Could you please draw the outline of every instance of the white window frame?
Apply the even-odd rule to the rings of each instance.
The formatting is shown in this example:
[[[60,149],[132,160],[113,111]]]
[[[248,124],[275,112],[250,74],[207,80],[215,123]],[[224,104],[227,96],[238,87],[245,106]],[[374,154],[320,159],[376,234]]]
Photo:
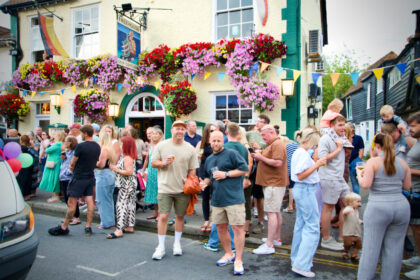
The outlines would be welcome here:
[[[74,99],[69,99],[68,101],[70,104],[70,113],[69,111],[70,116],[69,120],[69,124],[72,124],[76,122],[80,122],[79,121],[75,119],[78,117],[75,116],[74,109]],[[84,119],[82,116],[81,122],[83,125]]]
[[[165,111],[163,103],[161,102],[157,96],[152,93],[146,92],[144,92],[139,94],[130,100],[126,108],[125,115],[125,124],[129,123],[129,119],[132,118],[148,118],[165,117]],[[160,105],[162,109],[161,110],[147,111],[132,111],[133,107],[140,98],[144,98],[145,97],[151,97],[155,99],[155,101],[159,102]]]
[[[30,56],[30,63],[34,63],[38,61],[35,61],[34,55],[33,53],[37,51],[44,51],[44,47],[42,39],[40,32],[40,28],[39,21],[37,26],[32,26],[32,21],[34,18],[38,18],[38,16],[36,15],[31,15],[33,16],[28,16],[28,30],[29,38],[30,46],[29,44]],[[33,48],[34,44],[33,43],[36,39],[37,41],[39,36],[40,45],[41,43],[40,48],[36,49]],[[44,16],[51,17],[51,15],[49,14],[44,14]],[[37,38],[33,37],[37,36]]]
[[[50,114],[37,114],[37,105],[39,104],[46,103],[51,103],[50,102],[46,100],[45,101],[41,101],[35,102],[32,103],[32,109],[34,113],[34,132],[37,126],[38,128],[40,120],[49,120],[51,125],[51,118],[50,120],[51,112],[51,108],[52,110],[51,104],[50,105]]]
[[[351,97],[350,97],[346,99],[346,108],[347,118],[348,120],[352,120],[352,104]]]
[[[216,121],[216,97],[219,96],[226,96],[237,95],[232,91],[223,91],[221,92],[211,92],[210,95],[210,119],[212,123]],[[251,121],[247,123],[237,123],[240,125],[251,125],[255,124],[256,120],[256,113],[254,107],[250,108],[246,108],[240,105],[239,106],[239,112],[240,110],[239,119],[240,119],[241,114],[241,110],[245,109],[247,110],[251,109],[252,115]],[[229,110],[230,109],[226,108],[228,112]]]
[[[376,84],[376,94],[382,93],[383,92],[384,84],[384,80],[382,77],[379,82],[377,79]]]
[[[212,37],[214,38],[214,42],[218,42],[222,38],[218,38],[217,33],[217,14],[220,12],[241,11],[244,9],[248,9],[251,8],[251,6],[248,6],[229,9],[217,11],[217,0],[213,0],[213,12],[212,33]],[[253,14],[252,19],[253,17],[252,25],[253,23],[253,32],[251,32],[251,35],[255,33],[257,33],[256,28],[256,0],[252,0],[252,10]],[[240,22],[239,21],[240,27],[240,34],[242,34],[242,23],[243,25],[242,18]],[[234,37],[237,38],[245,38],[247,37],[239,36]],[[233,37],[232,38],[228,36],[229,37],[225,38],[223,39],[232,39]],[[229,17],[228,19],[228,28],[229,26]],[[226,1],[228,1],[227,5],[229,5],[229,0]],[[228,34],[229,36],[229,27],[228,29]],[[239,0],[240,4],[242,0]],[[249,23],[251,22],[247,22],[245,23]]]
[[[400,82],[402,78],[401,72],[395,67],[390,71],[389,76],[389,87],[390,89]]]
[[[75,29],[76,25],[75,18],[75,13],[78,11],[86,9],[91,9],[95,7],[98,9],[98,32],[97,30],[98,37],[97,44],[98,44],[97,48],[98,48],[96,53],[91,56],[94,56],[100,53],[101,46],[100,43],[101,26],[100,23],[101,16],[101,12],[99,4],[92,4],[94,5],[90,5],[74,8],[71,11],[71,33],[70,31],[71,36],[70,40],[71,44],[71,55],[73,58],[77,58],[76,53],[76,38]],[[78,59],[86,59],[91,57],[81,57]],[[93,34],[93,32],[85,34],[86,35]]]
[[[367,86],[367,104],[366,109],[370,109],[371,94],[371,90],[372,84],[370,81]]]

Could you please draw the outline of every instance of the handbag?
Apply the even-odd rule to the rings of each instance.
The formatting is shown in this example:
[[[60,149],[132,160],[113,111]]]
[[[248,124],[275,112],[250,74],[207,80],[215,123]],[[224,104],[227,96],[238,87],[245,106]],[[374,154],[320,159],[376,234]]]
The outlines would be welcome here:
[[[52,161],[47,161],[45,165],[45,167],[52,169],[55,168],[56,164],[56,162]]]
[[[199,183],[198,177],[195,175],[188,174],[187,177],[187,178],[184,184],[184,194],[188,195],[197,194],[201,192],[201,187]]]

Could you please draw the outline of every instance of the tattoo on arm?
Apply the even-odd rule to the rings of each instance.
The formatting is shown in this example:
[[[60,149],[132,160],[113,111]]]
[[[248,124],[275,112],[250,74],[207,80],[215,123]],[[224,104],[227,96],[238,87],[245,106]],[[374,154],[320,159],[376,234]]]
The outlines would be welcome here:
[[[65,218],[70,220],[74,217],[75,211],[73,210],[68,210],[66,213],[66,214]]]

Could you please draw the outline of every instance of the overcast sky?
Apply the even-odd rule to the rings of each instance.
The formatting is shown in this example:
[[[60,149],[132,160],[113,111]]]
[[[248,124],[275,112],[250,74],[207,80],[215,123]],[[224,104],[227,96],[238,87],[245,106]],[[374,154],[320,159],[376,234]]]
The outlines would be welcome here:
[[[324,54],[341,53],[345,47],[351,50],[355,50],[359,57],[361,63],[368,62],[373,63],[392,50],[398,55],[404,47],[409,36],[414,34],[415,28],[416,18],[412,11],[420,8],[420,0],[327,0],[328,43],[323,50]]]

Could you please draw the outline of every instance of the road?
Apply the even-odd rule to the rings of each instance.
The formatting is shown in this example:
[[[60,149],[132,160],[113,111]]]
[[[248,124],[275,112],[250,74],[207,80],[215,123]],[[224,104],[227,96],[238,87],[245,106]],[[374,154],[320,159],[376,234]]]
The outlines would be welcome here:
[[[58,279],[62,280],[71,279],[230,279],[234,277],[232,273],[234,266],[218,267],[214,263],[222,256],[222,252],[211,252],[204,249],[201,241],[182,237],[182,244],[184,255],[179,257],[173,257],[172,252],[173,235],[166,238],[166,257],[160,261],[153,261],[151,257],[157,244],[157,234],[139,230],[134,234],[126,234],[122,239],[106,240],[106,233],[112,231],[98,230],[95,225],[94,234],[90,237],[84,237],[83,225],[71,227],[69,236],[54,237],[48,234],[47,229],[58,224],[62,218],[40,214],[35,214],[35,226],[40,242],[36,260],[29,274],[27,279]],[[274,255],[258,256],[251,253],[252,248],[246,248],[244,254],[245,274],[242,278],[251,279],[303,279],[290,271],[290,260],[288,254],[279,252]],[[317,279],[355,279],[357,266],[350,263],[317,258],[314,263],[313,271],[317,274]]]

